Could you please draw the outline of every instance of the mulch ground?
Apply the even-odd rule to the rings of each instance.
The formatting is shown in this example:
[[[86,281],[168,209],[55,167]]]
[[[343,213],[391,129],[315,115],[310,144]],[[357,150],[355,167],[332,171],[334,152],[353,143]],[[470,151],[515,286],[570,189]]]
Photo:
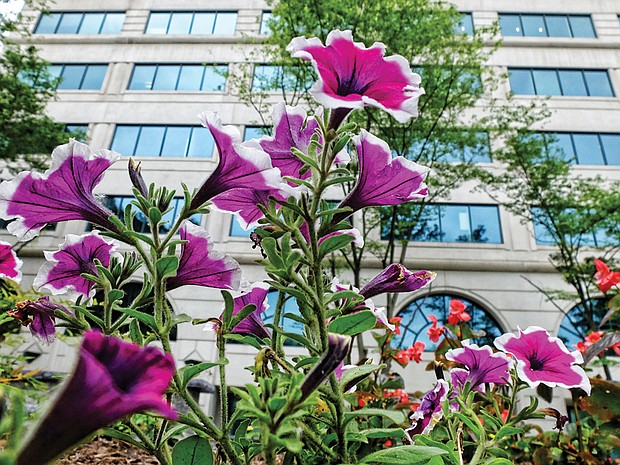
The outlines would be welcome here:
[[[112,439],[102,438],[97,438],[92,441],[76,449],[59,461],[58,460],[57,465],[159,465],[157,459],[145,452],[133,446]]]

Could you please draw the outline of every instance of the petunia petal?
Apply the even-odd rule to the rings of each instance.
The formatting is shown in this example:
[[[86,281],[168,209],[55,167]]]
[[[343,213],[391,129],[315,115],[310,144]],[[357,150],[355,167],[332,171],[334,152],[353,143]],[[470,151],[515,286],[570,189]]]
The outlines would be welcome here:
[[[22,277],[22,273],[20,269],[23,263],[17,256],[11,244],[0,240],[0,278],[7,278],[19,283]]]

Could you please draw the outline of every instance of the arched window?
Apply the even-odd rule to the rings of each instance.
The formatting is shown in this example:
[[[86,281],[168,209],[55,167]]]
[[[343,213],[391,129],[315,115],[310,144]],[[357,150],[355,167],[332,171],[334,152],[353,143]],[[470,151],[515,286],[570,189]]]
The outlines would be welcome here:
[[[288,313],[301,317],[297,301],[291,297],[286,302],[282,314],[281,325],[285,332],[298,334],[302,334],[305,326],[300,322],[294,320],[285,316]],[[273,324],[279,291],[273,290],[268,293],[267,298],[269,306],[266,311],[262,313],[262,320],[268,324]],[[298,343],[290,339],[286,339],[283,345],[294,346],[298,346]]]
[[[594,328],[598,326],[608,310],[606,299],[592,299],[589,306],[591,309],[589,315],[581,304],[575,305],[563,318],[558,332],[558,336],[566,345],[570,350],[574,350],[573,345],[584,340],[584,337]],[[620,330],[620,324],[613,325],[606,323],[602,329],[605,330]]]
[[[426,345],[425,351],[430,352],[436,350],[437,344],[430,341],[426,333],[433,323],[428,318],[431,314],[436,316],[440,326],[446,325],[448,320],[450,300],[455,299],[459,300],[465,304],[467,313],[472,317],[468,324],[474,331],[484,331],[486,335],[472,341],[478,344],[487,344],[492,345],[494,339],[503,333],[499,324],[486,310],[470,301],[461,297],[447,294],[435,294],[422,297],[412,302],[399,312],[397,316],[402,318],[400,329],[400,335],[395,336],[391,343],[393,347],[404,349],[409,348],[415,341],[421,341]]]

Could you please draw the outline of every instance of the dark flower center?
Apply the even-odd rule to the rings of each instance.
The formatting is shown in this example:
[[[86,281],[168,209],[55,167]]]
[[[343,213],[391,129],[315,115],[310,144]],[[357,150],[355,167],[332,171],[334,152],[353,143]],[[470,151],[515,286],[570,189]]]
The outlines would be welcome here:
[[[543,369],[544,367],[544,362],[536,357],[535,355],[534,355],[529,358],[530,365],[530,369],[534,371],[539,371]]]

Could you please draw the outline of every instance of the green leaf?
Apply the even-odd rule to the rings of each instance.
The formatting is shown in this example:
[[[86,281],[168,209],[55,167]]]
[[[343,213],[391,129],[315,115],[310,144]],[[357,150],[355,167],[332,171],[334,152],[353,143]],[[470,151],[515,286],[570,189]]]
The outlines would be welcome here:
[[[406,435],[405,431],[401,428],[374,428],[361,431],[361,435],[362,434],[369,438],[374,438],[378,439],[387,438],[402,438]]]
[[[324,257],[330,253],[338,250],[347,246],[356,239],[348,234],[340,234],[328,238],[322,241],[319,247],[319,254],[320,258]]]
[[[179,373],[182,379],[183,387],[187,386],[190,380],[201,373],[207,370],[216,366],[221,366],[226,365],[230,362],[226,359],[224,359],[217,362],[204,362],[196,364],[186,366],[180,369]]]
[[[401,424],[405,422],[405,415],[400,411],[385,410],[377,408],[367,408],[363,409],[357,410],[350,412],[345,412],[345,423],[349,422],[355,418],[359,417],[370,416],[379,416],[385,418],[389,420],[395,424]]]
[[[142,450],[146,450],[144,445],[138,441],[137,441],[130,435],[117,430],[112,428],[106,428],[104,431],[104,435],[108,437],[115,438],[132,445]]]
[[[374,327],[377,320],[376,316],[370,311],[366,310],[352,314],[339,317],[335,319],[329,324],[328,329],[329,332],[352,336],[359,334]]]
[[[158,225],[159,223],[162,219],[162,215],[160,211],[157,207],[150,207],[148,211],[148,216],[153,225]]]
[[[243,334],[231,333],[224,336],[225,339],[234,341],[240,343],[249,345],[259,350],[263,349],[263,345],[256,336],[249,334]]]
[[[347,391],[374,372],[385,367],[385,364],[377,365],[369,364],[367,365],[363,365],[351,368],[347,370],[343,373],[339,382],[343,390],[343,391]]]
[[[221,317],[221,320],[225,329],[228,330],[229,325],[232,318],[232,314],[234,310],[234,301],[231,293],[225,290],[222,290],[221,293],[223,297],[225,303],[224,310]]]
[[[511,461],[505,458],[496,458],[486,464],[487,465],[515,465],[514,462]]]
[[[132,319],[129,325],[129,332],[131,340],[138,345],[142,346],[144,342],[144,338],[137,319]]]
[[[404,446],[393,447],[375,452],[366,456],[361,459],[360,463],[380,463],[392,465],[411,465],[421,463],[427,464],[433,457],[446,454],[446,451],[434,447],[410,445]]]
[[[112,302],[121,300],[125,294],[125,292],[121,290],[117,289],[113,289],[108,292],[108,298],[109,302]]]
[[[357,293],[353,291],[349,290],[344,290],[331,294],[327,294],[325,298],[325,305],[339,300],[350,299],[354,301],[362,301],[364,298]]]
[[[265,238],[261,241],[261,246],[270,262],[273,267],[280,269],[284,267],[284,264],[277,250],[277,244],[274,238],[269,237]]]
[[[246,318],[256,310],[256,304],[249,304],[241,309],[231,320],[229,326],[226,330],[231,331],[238,325]]]
[[[169,277],[175,276],[179,265],[179,259],[175,256],[166,256],[159,259],[156,264],[156,271],[159,278],[162,279]]]
[[[114,307],[119,311],[133,317],[152,328],[155,328],[156,326],[155,318],[152,315],[145,313],[139,311],[131,308]]]
[[[523,429],[510,426],[502,426],[496,434],[495,437],[495,442],[498,442],[504,438],[519,434],[523,434],[524,430]]]
[[[192,436],[179,441],[174,447],[172,453],[172,461],[174,465],[213,465],[213,452],[208,439],[197,436]]]

